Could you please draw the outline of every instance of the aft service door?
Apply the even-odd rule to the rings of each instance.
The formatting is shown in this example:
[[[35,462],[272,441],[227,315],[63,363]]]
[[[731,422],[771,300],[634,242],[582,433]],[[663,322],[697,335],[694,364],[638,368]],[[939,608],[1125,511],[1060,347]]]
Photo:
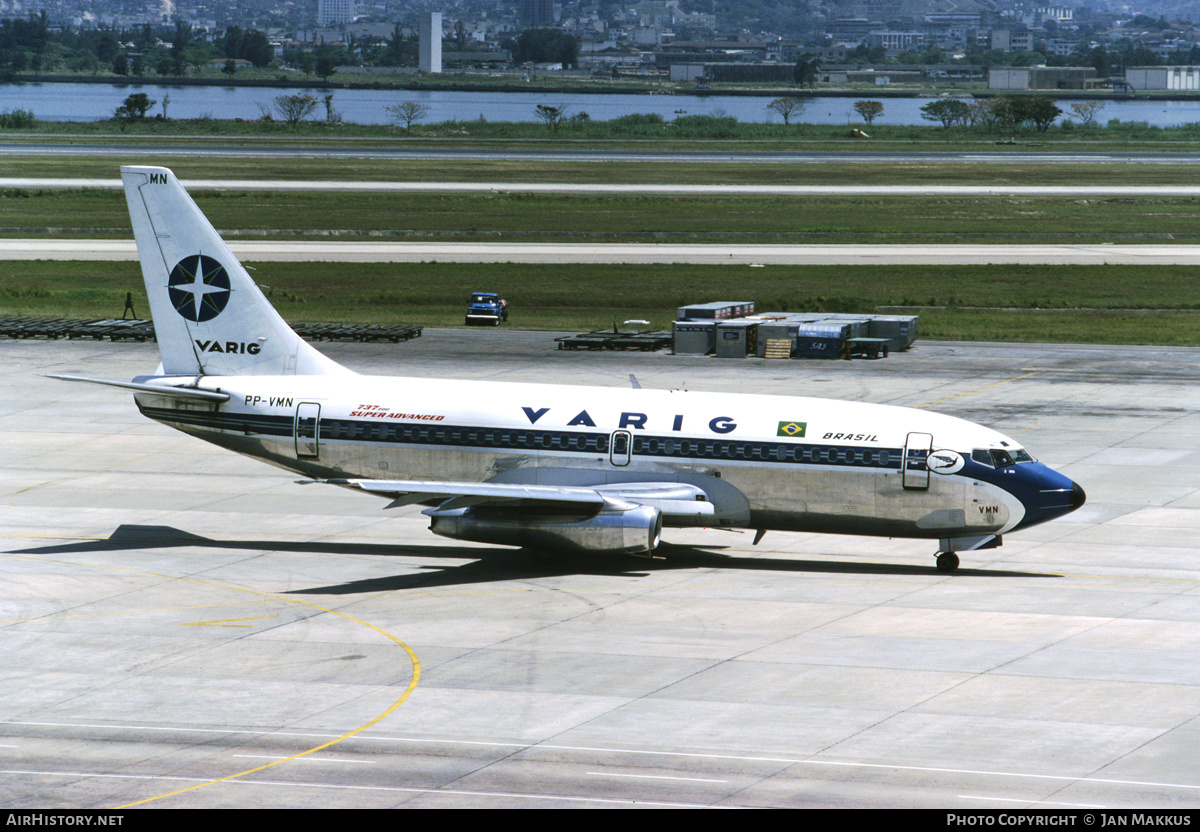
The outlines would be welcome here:
[[[297,407],[295,422],[295,444],[297,458],[316,459],[319,455],[319,435],[320,405],[316,403],[300,403]]]
[[[902,482],[904,490],[927,490],[929,486],[930,476],[928,465],[928,458],[932,449],[932,435],[925,433],[914,433],[908,433],[902,464]]]

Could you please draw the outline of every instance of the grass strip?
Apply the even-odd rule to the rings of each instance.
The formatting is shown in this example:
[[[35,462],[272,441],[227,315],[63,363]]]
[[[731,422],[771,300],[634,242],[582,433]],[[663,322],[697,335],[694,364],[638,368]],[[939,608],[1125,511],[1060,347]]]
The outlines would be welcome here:
[[[836,160],[824,159],[810,163],[774,160],[694,161],[686,157],[648,161],[582,161],[566,158],[549,161],[501,158],[450,160],[411,159],[406,157],[356,158],[274,157],[249,154],[237,157],[182,156],[124,146],[100,156],[38,156],[10,153],[5,155],[5,177],[118,179],[120,165],[159,165],[171,168],[180,179],[239,179],[296,181],[473,182],[669,184],[780,185],[1048,185],[1173,185],[1197,181],[1200,165],[1167,163],[1111,164],[1072,164],[1061,161],[1000,163],[988,162],[956,163],[914,159],[906,162]]]
[[[467,297],[474,290],[498,291],[510,301],[513,328],[587,331],[631,319],[649,319],[653,328],[668,329],[677,305],[715,300],[754,300],[763,311],[823,311],[874,312],[879,306],[940,307],[920,310],[922,337],[933,339],[1175,345],[1192,345],[1200,341],[1200,308],[1200,274],[1188,267],[967,266],[955,267],[881,266],[869,269],[850,267],[788,267],[463,264],[385,264],[253,263],[253,275],[285,318],[296,321],[462,326]],[[119,318],[127,291],[133,293],[136,311],[149,316],[137,263],[14,262],[0,281],[0,313],[5,316]]]
[[[885,144],[891,149],[979,149],[1015,139],[1026,147],[1052,147],[1058,152],[1079,146],[1115,151],[1156,147],[1167,150],[1200,142],[1200,125],[1195,123],[1165,127],[1098,116],[1099,123],[1084,127],[1073,120],[1069,102],[1060,102],[1066,115],[1047,131],[1039,132],[1028,124],[1018,129],[982,126],[944,128],[935,124],[896,125],[887,123],[886,110],[883,119],[868,126],[858,120],[848,124],[782,124],[763,106],[761,121],[740,121],[729,115],[692,114],[668,119],[645,113],[629,113],[611,120],[593,120],[584,116],[591,101],[603,101],[583,94],[572,99],[564,92],[564,100],[552,104],[566,107],[571,118],[553,130],[536,120],[521,122],[488,121],[484,114],[469,119],[415,124],[410,131],[391,124],[361,124],[314,119],[291,125],[281,121],[205,118],[164,120],[153,118],[124,125],[112,119],[86,122],[36,121],[32,127],[5,131],[5,139],[35,142],[66,136],[80,142],[107,142],[118,136],[122,142],[155,141],[290,142],[298,140],[332,142],[401,142],[407,144],[435,141],[461,146],[498,145],[525,147],[531,142],[555,146],[633,148],[652,143],[660,148],[677,149],[720,146],[725,149],[864,148]],[[777,92],[763,90],[763,95],[796,95],[796,90],[781,89]],[[268,106],[274,94],[264,89],[262,103]],[[870,138],[853,135],[852,129],[864,129]],[[120,96],[113,96],[113,108],[120,104]],[[107,88],[97,87],[97,94],[106,94]],[[864,98],[877,97],[870,91],[865,91]],[[378,112],[383,117],[384,104],[381,100]]]
[[[1200,199],[1171,197],[887,197],[825,196],[816,197],[604,195],[498,193],[460,194],[233,191],[195,192],[197,204],[228,239],[256,239],[425,240],[571,242],[635,241],[824,242],[1012,241],[1063,242],[1193,238],[1200,235]],[[131,235],[124,197],[120,191],[0,189],[0,236],[44,238],[126,238]]]

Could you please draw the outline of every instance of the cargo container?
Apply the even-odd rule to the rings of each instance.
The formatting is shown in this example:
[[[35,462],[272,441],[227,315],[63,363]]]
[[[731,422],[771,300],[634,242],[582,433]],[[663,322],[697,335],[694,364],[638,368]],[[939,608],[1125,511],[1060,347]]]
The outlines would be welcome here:
[[[692,319],[724,320],[739,318],[754,314],[755,303],[751,301],[725,301],[677,307],[677,318],[681,320]]]
[[[770,312],[754,313],[754,304],[750,302],[716,302],[679,307],[680,320],[674,326],[673,340],[677,354],[704,354],[715,351],[720,357],[741,357],[742,341],[751,356],[766,357],[766,341],[775,342],[771,357],[781,357],[783,346],[780,342],[786,338],[789,353],[796,358],[834,357],[847,354],[847,342],[855,341],[855,354],[884,355],[888,352],[908,349],[919,335],[919,317],[907,315],[881,315],[856,313]],[[758,325],[757,331],[749,330],[742,336],[720,334],[718,327],[734,322]],[[870,339],[885,339],[881,343]]]
[[[837,358],[843,355],[846,340],[849,336],[851,326],[845,322],[823,321],[815,323],[801,324],[797,329],[796,358]]]
[[[817,336],[798,336],[795,354],[795,358],[802,359],[838,358],[842,356],[845,342],[843,339]]]
[[[772,321],[759,324],[756,351],[757,357],[764,357],[767,340],[787,340],[789,344],[789,356],[795,353],[795,325],[789,325],[786,321]]]
[[[716,329],[715,355],[719,358],[744,358],[749,354],[756,354],[758,322],[728,321],[717,324]]]
[[[918,337],[919,331],[919,316],[887,315],[877,315],[870,318],[869,336],[888,339],[890,349],[896,351],[908,349]]]
[[[714,351],[716,321],[674,321],[673,326],[673,350],[675,354],[686,355],[705,355]]]

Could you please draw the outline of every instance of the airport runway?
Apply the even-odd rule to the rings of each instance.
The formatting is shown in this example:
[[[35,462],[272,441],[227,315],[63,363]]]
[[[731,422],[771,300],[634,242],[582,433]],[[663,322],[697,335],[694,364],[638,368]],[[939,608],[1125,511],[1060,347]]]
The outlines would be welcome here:
[[[140,417],[126,393],[42,378],[52,372],[126,379],[154,368],[153,345],[0,341],[0,543],[0,675],[0,803],[8,808],[211,807],[646,806],[1040,808],[1187,808],[1200,803],[1200,488],[1200,349],[918,343],[913,351],[876,362],[796,362],[557,352],[552,333],[431,331],[404,345],[333,345],[326,350],[358,371],[625,386],[632,371],[644,386],[822,395],[936,408],[1002,429],[1088,489],[1088,504],[1067,518],[1008,537],[1003,548],[966,555],[958,574],[937,573],[929,542],[774,533],[752,548],[749,534],[668,530],[664,560],[575,559],[541,564],[513,550],[433,537],[416,507],[384,512],[384,499],[293,483],[289,474],[204,445]]]
[[[1054,196],[1080,198],[1089,197],[1160,197],[1183,198],[1200,196],[1200,186],[1152,184],[1138,185],[1099,184],[1074,185],[1022,185],[999,183],[983,185],[944,185],[934,184],[896,185],[813,185],[795,184],[777,185],[626,183],[364,181],[183,179],[182,183],[189,192],[221,190],[252,191],[299,191],[448,193],[641,194],[685,196],[726,195],[775,196],[1012,196],[1023,197]],[[122,186],[120,178],[56,178],[0,177],[0,188],[37,189],[81,189],[120,190]]]
[[[859,265],[899,264],[928,265],[1040,264],[1059,265],[1200,265],[1200,245],[1172,244],[778,244],[476,243],[432,242],[234,241],[227,243],[236,256],[246,262],[355,262],[568,263],[746,265]],[[45,260],[132,261],[138,259],[134,240],[76,240],[0,239],[0,261]]]

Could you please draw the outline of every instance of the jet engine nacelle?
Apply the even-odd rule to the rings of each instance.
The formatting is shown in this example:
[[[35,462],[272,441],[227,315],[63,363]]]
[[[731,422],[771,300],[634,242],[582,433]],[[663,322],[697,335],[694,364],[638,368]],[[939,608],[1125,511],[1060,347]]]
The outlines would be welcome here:
[[[480,506],[464,508],[430,509],[423,512],[431,517],[431,531],[438,535],[454,539],[525,547],[541,550],[617,555],[645,554],[655,549],[660,542],[662,525],[661,511],[648,506],[621,502],[609,502],[598,513],[590,514],[549,512],[544,508]]]

